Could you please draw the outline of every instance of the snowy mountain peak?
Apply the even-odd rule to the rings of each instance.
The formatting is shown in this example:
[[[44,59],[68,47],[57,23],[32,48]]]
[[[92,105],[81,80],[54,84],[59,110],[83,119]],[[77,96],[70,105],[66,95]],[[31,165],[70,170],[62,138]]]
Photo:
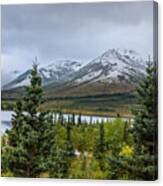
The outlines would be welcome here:
[[[114,64],[116,60],[116,62],[120,62],[121,64],[122,60],[124,60],[128,61],[129,60],[133,60],[133,63],[138,62],[140,62],[140,64],[143,60],[138,53],[132,50],[128,50],[124,49],[126,50],[114,49],[109,49],[109,50],[105,52],[100,56],[94,60],[93,59],[92,63],[99,62],[99,59],[104,66],[108,64],[108,63],[113,64]]]
[[[42,66],[38,68],[38,72],[42,79],[43,84],[46,85],[50,83],[59,83],[70,80],[75,72],[79,70],[79,69],[83,67],[84,63],[73,60],[56,60],[47,65],[42,65]],[[29,85],[30,81],[30,77],[31,69],[30,69],[23,73],[22,73],[15,71],[14,70],[15,79],[2,87],[4,89],[11,89],[15,88]]]
[[[120,83],[124,82],[128,82],[133,83],[131,82],[136,82],[141,75],[145,73],[145,63],[138,53],[132,50],[131,50],[110,49],[109,50],[105,52],[100,56],[96,58],[83,68],[81,73],[77,76],[75,82],[79,83],[90,82],[88,83],[97,82]]]
[[[85,83],[97,83],[95,82],[101,83],[114,84],[118,83],[123,84],[123,83],[132,84],[138,82],[140,78],[145,74],[145,62],[138,53],[132,50],[110,49],[90,62],[85,63],[74,60],[56,60],[47,65],[41,66],[38,70],[39,74],[41,77],[44,85],[52,85],[57,84],[57,85],[66,83],[73,85],[79,85]],[[3,89],[9,89],[19,87],[21,87],[25,85],[29,85],[29,79],[31,71],[30,69],[25,72],[21,74],[15,75],[15,79],[3,87]]]
[[[84,63],[73,60],[56,60],[55,62],[51,63],[44,68],[49,69],[58,70],[64,68],[69,68],[67,69],[72,70],[76,71],[80,69],[78,68],[81,68],[84,64]]]

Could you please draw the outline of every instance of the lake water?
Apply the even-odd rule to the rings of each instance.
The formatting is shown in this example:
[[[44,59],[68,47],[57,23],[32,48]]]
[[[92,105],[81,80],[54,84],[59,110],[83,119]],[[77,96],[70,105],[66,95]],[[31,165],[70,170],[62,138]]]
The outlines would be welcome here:
[[[12,114],[14,114],[14,112],[12,111],[1,111],[1,133],[4,133],[6,130],[11,128],[12,127],[11,122]],[[96,116],[92,116],[82,115],[81,118],[81,123],[86,123],[84,122],[91,123],[93,124],[98,122],[99,123],[103,122],[112,121],[116,119],[117,118],[112,117]],[[64,121],[68,121],[68,117],[71,115],[72,116],[71,114],[63,114]],[[79,122],[78,121],[78,119],[79,115],[75,115],[75,123]],[[59,116],[59,114],[57,113],[55,113],[54,116],[55,119],[57,120]],[[126,118],[122,118],[123,120],[127,121],[130,119]]]

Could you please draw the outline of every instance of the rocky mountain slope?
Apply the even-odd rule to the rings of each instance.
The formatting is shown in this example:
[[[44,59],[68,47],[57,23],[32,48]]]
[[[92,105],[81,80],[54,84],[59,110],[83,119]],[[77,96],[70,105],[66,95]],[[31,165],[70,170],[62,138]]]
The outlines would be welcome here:
[[[77,61],[65,60],[58,60],[45,66],[39,67],[38,72],[42,79],[43,83],[43,85],[46,85],[52,82],[53,83],[61,83],[65,81],[70,80],[75,72],[82,68],[83,64],[83,63]],[[28,69],[28,70],[21,74],[19,72],[19,76],[16,76],[16,78],[7,84],[2,87],[3,90],[7,90],[16,88],[26,86],[30,84],[30,79],[31,69]],[[15,74],[15,71],[14,72]]]
[[[145,62],[139,55],[139,54],[134,51],[130,50],[126,50],[110,49],[104,53],[100,56],[91,61],[86,65],[82,68],[77,71],[76,72],[71,80],[67,82],[63,85],[58,87],[48,87],[47,94],[51,96],[54,95],[66,96],[77,95],[108,94],[129,92],[134,90],[136,85],[145,74]]]
[[[79,71],[76,75],[74,79],[74,82],[78,84],[86,82],[92,83],[97,82],[107,82],[111,84],[112,83],[124,83],[122,82],[131,83],[136,83],[139,79],[145,72],[145,64],[142,58],[135,52],[131,50],[127,51],[128,50],[118,50],[112,49],[107,51],[89,63]]]
[[[84,63],[76,61],[66,60],[56,61],[45,66],[39,68],[39,73],[42,78],[43,82],[46,92],[46,94],[51,96],[54,95],[66,96],[75,95],[84,95],[112,93],[125,92],[132,91],[135,87],[135,86],[144,75],[145,73],[145,61],[141,58],[139,54],[132,50],[109,49],[101,55],[90,62]],[[3,89],[12,89],[22,87],[29,84],[29,79],[31,70],[30,69],[20,75],[14,80],[3,87]]]

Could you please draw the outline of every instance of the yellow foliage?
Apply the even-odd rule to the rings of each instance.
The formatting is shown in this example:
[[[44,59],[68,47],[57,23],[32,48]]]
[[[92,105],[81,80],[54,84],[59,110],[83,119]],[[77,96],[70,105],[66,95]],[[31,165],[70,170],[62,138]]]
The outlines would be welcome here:
[[[49,173],[47,172],[42,172],[39,177],[42,178],[49,178]]]
[[[133,147],[128,146],[130,145],[127,145],[123,146],[121,151],[119,155],[124,156],[132,156],[133,154]]]
[[[14,175],[11,171],[7,171],[2,173],[2,177],[14,177]]]

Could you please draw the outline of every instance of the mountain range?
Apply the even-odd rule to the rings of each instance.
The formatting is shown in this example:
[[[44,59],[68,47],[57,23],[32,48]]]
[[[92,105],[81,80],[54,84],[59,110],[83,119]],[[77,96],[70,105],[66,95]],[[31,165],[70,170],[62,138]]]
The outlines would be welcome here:
[[[38,72],[42,79],[43,85],[45,90],[45,94],[49,97],[58,96],[86,95],[98,94],[115,93],[128,92],[134,90],[136,85],[145,74],[146,63],[138,53],[132,50],[109,49],[101,55],[94,59],[88,62],[81,62],[73,60],[57,60],[47,65],[41,66],[38,68]],[[18,72],[14,71],[16,78],[7,84],[2,87],[3,91],[10,90],[10,91],[21,88],[30,84],[30,79],[31,69],[29,69],[24,72]]]

